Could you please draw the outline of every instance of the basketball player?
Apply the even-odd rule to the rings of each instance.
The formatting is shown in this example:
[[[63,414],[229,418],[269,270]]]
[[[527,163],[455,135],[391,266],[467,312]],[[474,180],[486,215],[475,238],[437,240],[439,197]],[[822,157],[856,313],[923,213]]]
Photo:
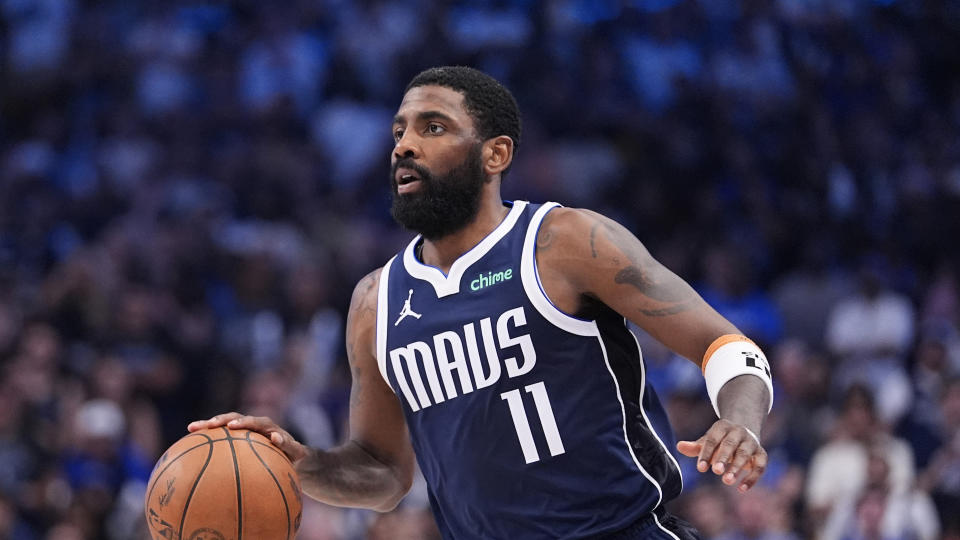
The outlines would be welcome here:
[[[663,504],[681,493],[681,472],[669,449],[674,440],[664,411],[646,380],[640,349],[625,320],[632,321],[671,349],[703,366],[709,394],[719,418],[699,440],[677,443],[678,452],[697,459],[697,470],[722,475],[722,481],[745,492],[758,481],[768,460],[757,436],[773,399],[769,368],[761,350],[704,302],[685,282],[658,263],[628,229],[592,211],[501,199],[500,186],[520,142],[520,117],[512,94],[492,78],[468,67],[445,67],[426,70],[410,82],[393,122],[392,185],[394,219],[419,234],[403,251],[359,282],[354,292],[347,323],[347,352],[352,371],[349,442],[330,450],[306,448],[268,418],[230,413],[190,424],[190,430],[224,425],[263,432],[295,462],[306,494],[325,503],[386,511],[394,508],[410,487],[416,459],[426,479],[435,518],[444,539],[698,538],[694,529],[663,511]]]

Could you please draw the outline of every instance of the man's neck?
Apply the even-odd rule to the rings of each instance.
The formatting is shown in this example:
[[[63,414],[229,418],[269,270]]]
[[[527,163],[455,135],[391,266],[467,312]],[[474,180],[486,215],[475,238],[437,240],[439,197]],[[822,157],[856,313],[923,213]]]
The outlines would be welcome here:
[[[421,259],[424,264],[436,267],[447,274],[451,266],[458,258],[478,244],[500,224],[509,212],[509,208],[503,205],[498,192],[495,200],[489,197],[482,201],[477,216],[467,225],[462,229],[456,232],[434,240],[424,240],[421,255]]]

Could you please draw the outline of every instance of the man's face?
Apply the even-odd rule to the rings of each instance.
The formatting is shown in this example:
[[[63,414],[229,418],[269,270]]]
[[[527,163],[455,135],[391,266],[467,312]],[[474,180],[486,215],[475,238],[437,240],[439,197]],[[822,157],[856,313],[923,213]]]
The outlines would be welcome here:
[[[404,227],[418,232],[428,239],[437,239],[462,229],[478,214],[482,187],[488,180],[481,163],[482,143],[476,133],[472,118],[463,107],[463,97],[459,92],[440,86],[414,87],[406,94],[394,119],[392,128],[395,144],[391,159],[392,215]]]
[[[851,403],[847,404],[846,409],[843,413],[843,419],[848,432],[853,438],[860,440],[864,440],[873,435],[875,428],[875,416],[869,404],[858,399],[854,398]]]

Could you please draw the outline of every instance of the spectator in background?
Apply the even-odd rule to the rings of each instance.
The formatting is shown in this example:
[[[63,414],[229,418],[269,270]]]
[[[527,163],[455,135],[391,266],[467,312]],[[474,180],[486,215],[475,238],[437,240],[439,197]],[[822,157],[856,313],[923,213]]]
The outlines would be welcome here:
[[[705,485],[691,491],[684,499],[684,509],[683,514],[690,517],[691,522],[706,540],[730,540],[733,536],[735,518],[731,502],[727,494],[720,485]]]
[[[934,273],[932,280],[924,295],[919,315],[920,326],[925,337],[942,347],[943,365],[938,367],[942,372],[951,376],[960,375],[960,285],[954,265],[943,262]]]
[[[181,397],[186,382],[184,378],[185,368],[181,358],[177,356],[166,327],[171,315],[165,305],[167,293],[144,286],[130,285],[120,292],[113,312],[109,329],[103,337],[110,354],[123,363],[123,369],[128,372],[136,389],[146,394],[157,407],[160,418],[160,426],[167,429],[166,437],[174,436],[173,426],[186,412],[187,401]]]
[[[784,338],[798,338],[810,345],[817,345],[823,341],[830,312],[838,302],[845,297],[852,286],[850,278],[843,271],[832,267],[827,259],[829,252],[827,243],[819,239],[806,245],[803,249],[800,264],[776,281],[772,288],[772,296],[784,322]]]
[[[732,496],[720,488],[718,484],[701,486],[691,492],[685,500],[683,513],[690,516],[692,521],[706,540],[799,540],[796,530],[792,509],[795,494],[780,490],[775,491],[764,486],[757,486],[750,493]]]
[[[853,385],[844,393],[840,414],[829,440],[815,451],[810,464],[806,495],[806,504],[809,518],[817,534],[821,533],[832,508],[846,501],[855,500],[863,493],[870,479],[869,460],[871,450],[885,454],[889,473],[883,476],[891,494],[899,496],[911,490],[915,476],[913,453],[906,441],[892,437],[886,430],[884,424],[878,421],[872,392],[865,386]]]
[[[86,537],[105,537],[105,521],[112,506],[113,500],[132,471],[128,471],[123,443],[126,433],[126,421],[123,413],[118,405],[108,400],[99,399],[85,402],[77,412],[73,424],[73,437],[69,442],[64,460],[65,475],[76,498],[75,502],[82,510],[85,519],[82,524]],[[148,476],[150,466],[146,464]]]
[[[785,454],[785,459],[792,465],[805,467],[819,443],[826,434],[825,425],[833,413],[829,407],[829,367],[823,355],[812,349],[799,339],[783,340],[773,351],[771,362],[777,373],[777,393],[779,397],[774,410],[764,429],[764,438],[771,441],[771,456],[777,460],[781,451]]]
[[[753,493],[748,493],[736,498],[734,503],[737,526],[734,533],[724,538],[731,540],[800,540],[798,535],[793,532],[794,528],[793,520],[790,511],[790,501],[780,495],[761,486],[759,490]]]
[[[836,503],[832,508],[820,540],[936,540],[939,536],[940,528],[938,516],[929,495],[911,487],[906,491],[895,491],[890,484],[890,467],[882,447],[874,446],[869,449],[865,484],[860,492]]]
[[[921,476],[919,484],[921,488],[931,493],[943,525],[944,538],[953,539],[960,538],[960,472],[960,378],[954,378],[945,386],[940,405],[940,416],[939,429],[940,445],[934,453],[931,462]]]
[[[960,283],[958,283],[957,273],[953,265],[943,262],[937,270],[924,296],[920,317],[922,323],[927,324],[931,322],[943,322],[954,326],[960,322]],[[954,367],[960,370],[960,355],[954,355]]]
[[[931,328],[924,330],[914,350],[913,359],[912,379],[915,398],[910,412],[897,427],[897,433],[909,441],[913,447],[916,457],[918,468],[926,468],[934,452],[943,444],[944,430],[944,419],[940,404],[952,379],[956,377],[957,372],[952,369],[948,351],[948,339],[943,328]]]
[[[884,262],[875,256],[864,260],[859,271],[859,289],[856,293],[840,301],[830,313],[825,338],[827,346],[840,362],[834,380],[840,392],[855,382],[867,385],[875,396],[883,395],[883,399],[877,403],[879,419],[889,425],[895,424],[910,408],[912,397],[912,388],[905,367],[906,354],[914,336],[914,311],[909,298],[885,286]]]

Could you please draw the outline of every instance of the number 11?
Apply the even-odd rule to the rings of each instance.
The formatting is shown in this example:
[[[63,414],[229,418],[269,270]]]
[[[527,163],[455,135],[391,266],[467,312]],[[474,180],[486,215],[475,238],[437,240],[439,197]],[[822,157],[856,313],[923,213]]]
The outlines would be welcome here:
[[[551,456],[557,456],[565,452],[546,390],[543,382],[525,386],[526,392],[532,394]],[[507,401],[526,463],[529,464],[540,460],[533,437],[519,389],[515,389],[501,394],[501,398]]]

